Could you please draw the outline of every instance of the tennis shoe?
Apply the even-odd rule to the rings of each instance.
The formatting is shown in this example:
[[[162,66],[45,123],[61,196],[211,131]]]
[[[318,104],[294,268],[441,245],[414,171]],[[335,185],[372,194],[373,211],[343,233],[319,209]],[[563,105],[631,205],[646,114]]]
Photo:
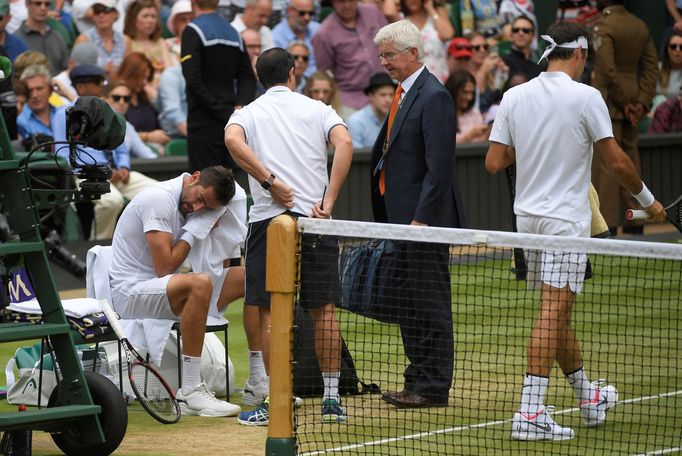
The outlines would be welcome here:
[[[263,377],[260,382],[253,384],[247,379],[247,380],[244,386],[242,397],[242,404],[248,406],[260,406],[269,393],[269,381],[268,377]]]
[[[327,399],[323,401],[321,415],[322,413],[322,423],[341,423],[346,422],[348,418],[346,409],[335,399]]]
[[[581,415],[586,426],[589,427],[594,427],[602,425],[606,419],[606,411],[616,406],[618,399],[618,393],[615,387],[611,385],[602,386],[606,380],[600,379],[591,383],[594,388],[594,397],[590,400],[582,401],[579,405]]]
[[[543,410],[535,414],[529,415],[519,412],[514,415],[512,423],[512,431],[511,435],[512,439],[525,441],[548,440],[556,441],[573,439],[574,435],[574,431],[570,428],[560,426],[551,418],[550,414],[554,409],[553,407],[548,407]]]
[[[215,417],[232,416],[236,416],[241,410],[239,406],[228,402],[217,399],[213,393],[209,391],[205,383],[201,382],[188,393],[184,393],[182,387],[178,391],[176,397],[180,406],[182,415],[193,416]]]
[[[262,402],[260,406],[251,411],[241,412],[238,417],[238,422],[243,425],[250,426],[267,426],[269,423],[269,397],[266,397]]]

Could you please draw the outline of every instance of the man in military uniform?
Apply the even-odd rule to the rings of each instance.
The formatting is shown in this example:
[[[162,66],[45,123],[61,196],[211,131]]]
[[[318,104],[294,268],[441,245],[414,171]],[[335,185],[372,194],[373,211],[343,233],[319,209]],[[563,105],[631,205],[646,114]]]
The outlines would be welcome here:
[[[649,31],[643,21],[628,12],[622,4],[624,0],[598,0],[597,5],[603,15],[594,28],[594,46],[596,53],[594,78],[594,86],[600,90],[607,104],[612,122],[614,136],[618,143],[635,164],[641,174],[640,160],[637,145],[637,123],[650,109],[655,90],[659,72],[657,54]],[[607,168],[605,157],[595,153],[592,166],[592,180],[600,198],[602,211],[610,230],[614,235],[625,208],[635,208],[639,207],[630,194],[622,190]],[[624,226],[624,232],[641,233],[643,226]],[[626,207],[621,207],[621,200]]]

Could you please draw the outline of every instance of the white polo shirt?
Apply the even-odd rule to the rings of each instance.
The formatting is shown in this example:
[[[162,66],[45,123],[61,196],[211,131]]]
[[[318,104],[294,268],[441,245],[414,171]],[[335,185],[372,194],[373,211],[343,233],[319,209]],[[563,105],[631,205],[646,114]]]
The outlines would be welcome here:
[[[233,124],[241,126],[244,130],[247,144],[267,169],[293,189],[294,195],[294,207],[290,210],[305,215],[310,215],[315,204],[321,200],[325,187],[328,183],[327,160],[327,145],[330,130],[337,125],[345,125],[333,108],[282,86],[274,86],[250,104],[232,114],[226,127]],[[263,189],[260,182],[249,176],[249,188],[254,201],[249,213],[250,222],[262,221],[285,212],[286,208],[272,199],[270,192]]]
[[[590,221],[591,213],[588,197],[588,189],[591,178],[592,149],[593,143],[613,135],[611,122],[606,105],[599,91],[589,86],[573,81],[565,72],[544,72],[539,76],[506,92],[498,110],[489,140],[516,148],[516,196],[514,208],[516,214],[554,218],[569,221]]]

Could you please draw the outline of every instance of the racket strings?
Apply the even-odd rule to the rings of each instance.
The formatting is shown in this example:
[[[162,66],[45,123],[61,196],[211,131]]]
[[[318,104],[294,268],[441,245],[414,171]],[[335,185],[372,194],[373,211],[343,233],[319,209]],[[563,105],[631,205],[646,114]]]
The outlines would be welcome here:
[[[158,419],[175,422],[180,414],[178,405],[170,390],[166,384],[154,370],[147,368],[144,364],[134,363],[131,367],[131,385],[135,391],[139,401],[144,408]]]

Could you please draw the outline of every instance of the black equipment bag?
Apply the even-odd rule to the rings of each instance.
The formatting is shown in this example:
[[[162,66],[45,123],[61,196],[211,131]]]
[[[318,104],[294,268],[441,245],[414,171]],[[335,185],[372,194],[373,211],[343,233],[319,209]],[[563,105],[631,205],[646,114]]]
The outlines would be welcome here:
[[[398,323],[399,314],[398,307],[401,292],[400,287],[406,277],[401,277],[401,271],[399,267],[394,243],[390,240],[376,239],[364,242],[359,245],[345,245],[342,250],[340,263],[342,296],[342,301],[339,307],[363,316],[387,323]]]

